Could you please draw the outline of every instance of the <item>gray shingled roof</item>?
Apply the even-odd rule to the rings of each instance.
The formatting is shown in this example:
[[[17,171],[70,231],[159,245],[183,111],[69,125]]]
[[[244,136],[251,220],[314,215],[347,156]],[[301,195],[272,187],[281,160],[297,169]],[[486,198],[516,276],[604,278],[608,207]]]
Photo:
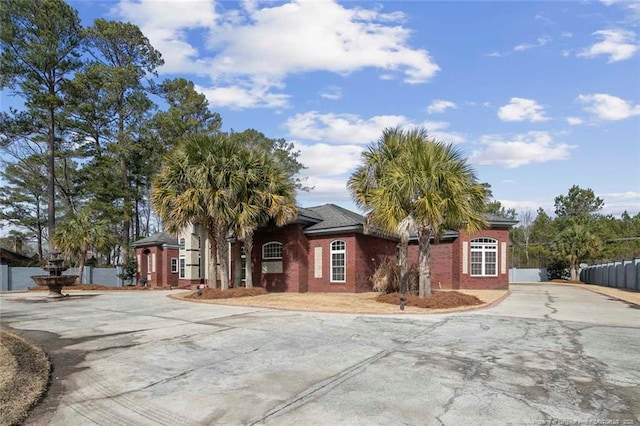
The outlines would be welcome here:
[[[305,229],[305,233],[312,233],[333,230],[339,231],[354,230],[362,230],[366,219],[361,215],[333,204],[327,204],[320,206],[312,207],[305,209],[311,211],[321,218],[321,221]]]
[[[178,242],[176,238],[169,234],[165,232],[160,232],[139,240],[132,244],[133,247],[152,246],[169,245],[178,246]]]
[[[516,220],[508,219],[494,214],[486,213],[484,214],[485,218],[490,225],[497,226],[513,226],[517,224],[519,222]]]
[[[297,220],[301,221],[310,222],[312,223],[322,221],[322,217],[319,215],[314,211],[309,208],[305,208],[299,207],[297,208],[298,212],[298,216]]]
[[[363,231],[365,221],[365,217],[359,214],[333,204],[325,204],[325,205],[306,208],[299,208],[299,220],[305,219],[310,222],[308,219],[313,218],[319,222],[305,228],[305,233],[345,232],[352,231]],[[484,214],[490,226],[512,226],[518,223],[516,220],[507,219],[493,214]],[[454,238],[458,236],[457,230],[445,230],[441,238]]]

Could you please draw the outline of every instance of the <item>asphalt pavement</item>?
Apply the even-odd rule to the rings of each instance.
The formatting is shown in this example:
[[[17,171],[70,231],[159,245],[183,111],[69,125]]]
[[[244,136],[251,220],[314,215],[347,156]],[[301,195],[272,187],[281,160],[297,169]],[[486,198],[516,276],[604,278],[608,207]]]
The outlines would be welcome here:
[[[51,387],[45,399],[33,411],[26,424],[75,425],[363,425],[640,424],[640,310],[629,304],[579,288],[544,284],[511,285],[512,295],[493,308],[470,312],[434,315],[387,315],[383,316],[294,312],[193,303],[166,298],[168,292],[111,292],[85,296],[74,295],[63,301],[45,302],[42,294],[4,294],[0,296],[1,325],[39,344],[50,354],[54,367]]]

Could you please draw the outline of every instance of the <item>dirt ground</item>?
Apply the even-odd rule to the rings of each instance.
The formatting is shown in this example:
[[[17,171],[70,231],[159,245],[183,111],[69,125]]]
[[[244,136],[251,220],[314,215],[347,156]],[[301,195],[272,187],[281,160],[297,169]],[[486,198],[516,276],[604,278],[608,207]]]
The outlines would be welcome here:
[[[48,358],[42,350],[16,335],[5,331],[0,331],[0,425],[9,425],[20,424],[25,417],[28,411],[39,399],[45,392],[49,377],[50,365]]]
[[[449,309],[428,309],[411,306],[406,306],[404,311],[401,311],[398,305],[376,302],[379,293],[372,292],[368,293],[272,293],[258,296],[227,299],[204,300],[200,299],[186,299],[192,292],[187,292],[172,294],[173,298],[201,303],[206,303],[291,310],[341,313],[370,314],[429,313],[455,312],[485,307],[505,297],[510,293],[506,290],[455,290],[461,293],[478,297],[483,303],[475,306],[466,306]]]

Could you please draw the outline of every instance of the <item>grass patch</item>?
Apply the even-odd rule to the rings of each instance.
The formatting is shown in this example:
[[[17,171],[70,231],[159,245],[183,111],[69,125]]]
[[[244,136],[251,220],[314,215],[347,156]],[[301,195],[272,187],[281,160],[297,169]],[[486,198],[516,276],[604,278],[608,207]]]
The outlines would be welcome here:
[[[46,390],[51,367],[47,356],[42,350],[16,335],[5,331],[0,331],[0,425],[18,425],[25,419],[30,408],[34,406]]]
[[[433,293],[431,296],[424,298],[418,296],[407,294],[405,305],[421,308],[432,309],[446,309],[467,306],[479,305],[483,303],[478,297],[454,291],[448,291]],[[376,299],[377,302],[399,305],[399,293],[380,294]]]
[[[225,290],[214,288],[207,288],[200,290],[202,294],[198,295],[196,291],[192,294],[185,297],[187,298],[194,299],[224,299],[246,297],[257,296],[267,294],[267,292],[264,288],[258,287],[253,288],[236,288]]]

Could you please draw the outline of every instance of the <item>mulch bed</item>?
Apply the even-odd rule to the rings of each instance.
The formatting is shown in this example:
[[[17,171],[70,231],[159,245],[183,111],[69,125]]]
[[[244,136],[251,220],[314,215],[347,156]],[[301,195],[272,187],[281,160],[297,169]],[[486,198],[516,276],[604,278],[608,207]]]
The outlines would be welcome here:
[[[432,293],[431,296],[424,298],[409,294],[405,295],[407,300],[404,305],[430,309],[443,309],[454,308],[464,306],[470,306],[479,305],[483,303],[478,297],[464,294],[454,291]],[[399,305],[399,293],[380,294],[376,299],[377,302]]]
[[[201,294],[199,296],[196,291],[192,294],[185,297],[187,298],[194,299],[223,299],[245,297],[255,296],[267,294],[267,292],[264,288],[258,287],[253,288],[236,288],[225,290],[214,288],[205,288],[201,290]]]

